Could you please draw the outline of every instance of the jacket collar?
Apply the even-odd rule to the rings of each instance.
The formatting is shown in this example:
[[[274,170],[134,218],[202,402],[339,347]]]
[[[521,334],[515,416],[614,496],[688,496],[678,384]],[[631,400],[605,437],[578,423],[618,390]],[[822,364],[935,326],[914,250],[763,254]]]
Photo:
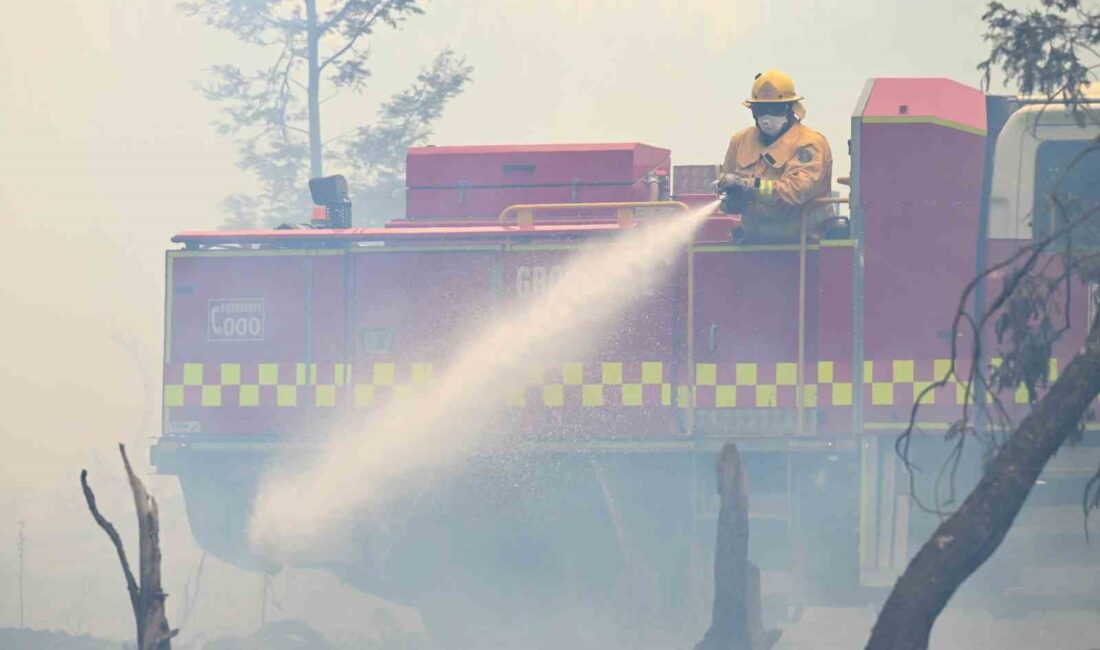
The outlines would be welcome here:
[[[754,128],[754,132],[746,141],[747,146],[741,147],[737,154],[737,164],[741,167],[748,167],[755,164],[758,160],[763,159],[766,165],[781,169],[796,153],[803,142],[802,123],[796,120],[787,131],[770,145],[766,146],[762,142],[758,128]]]

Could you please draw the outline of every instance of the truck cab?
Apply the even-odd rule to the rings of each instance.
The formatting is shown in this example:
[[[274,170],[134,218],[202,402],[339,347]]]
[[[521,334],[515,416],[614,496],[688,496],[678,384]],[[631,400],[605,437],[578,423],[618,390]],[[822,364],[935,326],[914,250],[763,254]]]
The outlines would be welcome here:
[[[1048,236],[1056,227],[1056,220],[1048,200],[1048,195],[1057,179],[1098,136],[1097,112],[1100,105],[1100,90],[1092,96],[1087,95],[1078,115],[1061,103],[1051,104],[1040,99],[1019,101],[1010,98],[1005,101],[1017,105],[997,136],[989,201],[989,222],[987,236],[990,240],[1031,240]],[[1098,169],[1095,155],[1088,155],[1073,167],[1058,188],[1061,194],[1084,205],[1095,204],[1100,198],[1100,186],[1095,181]]]

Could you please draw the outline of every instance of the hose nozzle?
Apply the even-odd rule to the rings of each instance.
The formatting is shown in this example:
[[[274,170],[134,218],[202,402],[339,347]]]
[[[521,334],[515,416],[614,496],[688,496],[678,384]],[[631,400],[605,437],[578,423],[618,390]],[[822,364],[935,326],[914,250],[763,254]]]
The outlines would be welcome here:
[[[732,186],[722,190],[720,195],[721,199],[720,209],[727,214],[739,214],[743,213],[748,203],[749,197],[748,192],[737,186]]]

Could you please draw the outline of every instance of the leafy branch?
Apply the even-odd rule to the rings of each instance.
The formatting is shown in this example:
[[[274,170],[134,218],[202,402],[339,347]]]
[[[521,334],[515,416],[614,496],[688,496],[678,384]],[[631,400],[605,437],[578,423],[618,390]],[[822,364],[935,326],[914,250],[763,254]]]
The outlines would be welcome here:
[[[448,101],[459,95],[470,78],[471,68],[450,49],[445,49],[419,75],[410,89],[398,93],[382,105],[376,125],[362,125],[326,141],[322,136],[322,105],[344,90],[361,92],[371,78],[369,39],[381,26],[399,30],[409,18],[424,14],[423,0],[339,0],[318,8],[318,0],[192,0],[178,5],[183,12],[202,21],[209,26],[232,33],[243,42],[274,53],[268,64],[251,72],[231,63],[212,66],[207,80],[197,86],[204,97],[222,106],[222,115],[215,123],[216,131],[237,140],[237,166],[260,180],[261,190],[255,194],[237,193],[221,202],[230,228],[248,228],[301,219],[309,211],[305,180],[310,175],[320,175],[326,162],[352,174],[351,183],[359,198],[370,197],[372,214],[392,216],[403,209],[403,196],[395,188],[401,181],[405,148],[425,141]],[[381,158],[354,158],[370,154]]]

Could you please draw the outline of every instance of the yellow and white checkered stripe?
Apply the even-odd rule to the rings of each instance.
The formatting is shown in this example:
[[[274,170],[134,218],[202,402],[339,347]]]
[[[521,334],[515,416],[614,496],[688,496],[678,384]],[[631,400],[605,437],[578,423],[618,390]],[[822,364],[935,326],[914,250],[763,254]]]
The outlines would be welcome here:
[[[870,385],[869,405],[876,406],[913,405],[928,387],[947,376],[951,369],[951,359],[937,359],[932,362],[931,373],[917,373],[918,367],[927,367],[927,361],[895,360],[887,362],[865,361],[863,368],[863,380],[865,385]],[[956,368],[955,374],[949,377],[944,387],[927,391],[921,404],[959,406],[967,401],[966,369]],[[1028,400],[1027,388],[1021,385],[1015,389],[1010,400],[1018,404],[1026,404]],[[1052,358],[1050,362],[1050,380],[1054,381],[1058,375],[1058,359]],[[989,364],[995,368],[1001,364],[1001,359],[993,358]],[[976,399],[972,391],[968,400],[972,402]],[[993,396],[988,395],[987,400],[992,402]]]
[[[562,407],[567,405],[567,394],[579,392],[580,405],[586,407],[619,406],[633,407],[651,405],[668,406],[672,404],[674,388],[682,394],[677,397],[686,400],[687,394],[686,386],[676,386],[666,378],[665,363],[657,361],[649,361],[640,363],[640,373],[633,377],[625,377],[623,362],[604,362],[588,367],[592,374],[586,375],[586,364],[577,362],[563,364],[560,373],[548,372],[539,377],[537,373],[529,378],[527,385],[508,394],[508,404],[512,406],[522,406],[533,403],[548,407]]]
[[[503,396],[509,406],[580,407],[620,407],[669,406],[724,409],[741,408],[794,408],[797,404],[798,367],[795,362],[764,363],[696,363],[694,385],[675,381],[665,361],[626,362],[606,361],[595,363],[571,362],[551,371],[532,373],[523,385]],[[184,363],[165,369],[164,406],[169,407],[197,406],[206,407],[310,406],[335,407],[348,389],[355,407],[371,408],[387,397],[408,395],[433,383],[434,369],[431,362],[400,364],[380,362],[354,368],[349,364],[285,363]],[[926,388],[949,371],[950,360],[940,358],[931,362],[910,360],[864,361],[863,369],[865,405],[873,406],[912,405]],[[851,407],[854,403],[854,382],[838,379],[838,365],[832,361],[813,362],[804,378],[804,407]],[[924,396],[924,404],[962,405],[966,398],[964,382],[953,377],[946,386]],[[1022,386],[1013,393],[1016,403],[1027,403],[1027,391]],[[1057,359],[1051,359],[1051,380],[1057,378]]]
[[[719,364],[709,363],[696,363],[695,386],[695,406],[703,408],[733,408],[744,407],[767,408],[777,407],[782,408],[797,406],[798,364],[793,362],[780,362],[773,364],[743,363],[732,364],[732,373],[726,373],[733,381],[719,382]],[[814,364],[803,380],[804,405],[808,407],[827,406],[851,406],[853,402],[853,384],[849,381],[839,381],[835,379],[835,363],[831,361],[822,361]],[[769,379],[763,380],[762,366],[767,366]]]
[[[347,363],[323,364],[321,371],[322,375],[319,382],[319,365],[315,363],[266,363],[252,364],[230,363],[183,363],[179,382],[174,383],[164,382],[164,407],[195,405],[207,407],[231,406],[254,407],[264,405],[287,407],[297,406],[310,391],[315,406],[336,406],[337,387],[346,385],[350,379],[351,367]],[[190,393],[198,394],[197,404],[187,399]],[[236,397],[230,404],[226,398],[232,392]],[[271,398],[263,401],[262,396],[270,394]],[[251,376],[244,380],[246,368]]]
[[[375,363],[370,366],[365,378],[356,380],[352,385],[355,406],[368,408],[376,405],[380,397],[389,392],[398,397],[408,396],[418,389],[431,384],[433,377],[433,366],[429,363],[413,363],[408,366],[408,376],[399,381],[398,364],[390,363]]]
[[[210,407],[233,406],[249,407],[264,406],[290,407],[308,405],[324,407],[336,406],[341,388],[348,387],[355,407],[374,407],[385,397],[407,395],[432,382],[434,369],[431,363],[398,364],[380,361],[354,370],[350,364],[263,363],[259,364],[222,363],[186,363],[165,370],[164,405],[168,407],[197,406]],[[665,362],[648,361],[639,363],[603,362],[598,364],[566,363],[558,370],[532,374],[523,386],[503,397],[513,406],[537,404],[547,407],[582,406],[586,407],[619,406],[636,407],[674,404],[686,405],[690,396],[689,387],[671,382]]]

